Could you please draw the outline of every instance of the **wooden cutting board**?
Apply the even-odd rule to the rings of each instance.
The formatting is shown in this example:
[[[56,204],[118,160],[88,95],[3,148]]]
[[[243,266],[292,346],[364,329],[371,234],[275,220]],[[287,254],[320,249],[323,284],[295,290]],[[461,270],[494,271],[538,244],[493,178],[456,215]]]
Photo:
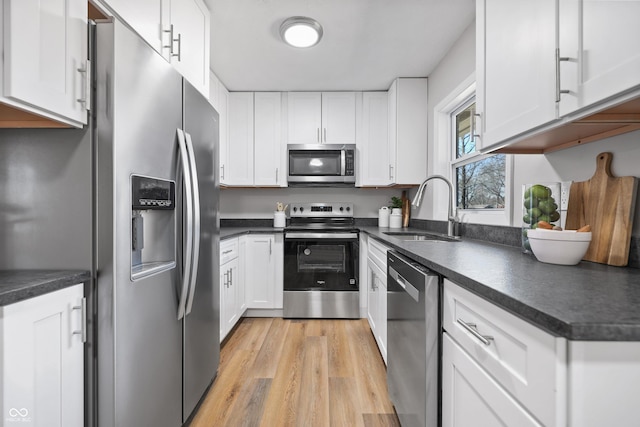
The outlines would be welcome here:
[[[565,229],[571,230],[580,228],[585,225],[590,225],[592,230],[592,240],[588,250],[583,259],[589,261],[616,266],[624,266],[628,263],[630,240],[632,231],[637,189],[637,178],[632,176],[620,177],[613,177],[610,170],[613,154],[608,152],[598,154],[596,161],[596,170],[592,178],[587,181],[572,183],[569,196]]]

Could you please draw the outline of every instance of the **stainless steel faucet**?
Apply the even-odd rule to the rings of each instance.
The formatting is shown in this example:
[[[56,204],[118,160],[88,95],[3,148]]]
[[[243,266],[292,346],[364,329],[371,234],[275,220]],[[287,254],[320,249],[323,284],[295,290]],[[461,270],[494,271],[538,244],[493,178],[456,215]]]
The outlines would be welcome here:
[[[457,213],[454,217],[453,210],[453,187],[451,183],[448,179],[441,175],[431,175],[425,179],[423,183],[421,184],[413,201],[411,206],[419,207],[422,199],[424,191],[428,182],[433,179],[439,179],[443,181],[448,185],[449,189],[448,214],[448,228],[447,235],[448,237],[459,238],[457,234],[457,224],[458,222]]]

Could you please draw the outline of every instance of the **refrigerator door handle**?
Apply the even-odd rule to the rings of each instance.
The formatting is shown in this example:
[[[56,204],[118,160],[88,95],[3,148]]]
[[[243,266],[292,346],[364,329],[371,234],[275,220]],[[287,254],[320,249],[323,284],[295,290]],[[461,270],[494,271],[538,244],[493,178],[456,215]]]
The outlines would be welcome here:
[[[178,307],[178,320],[184,318],[189,286],[191,280],[192,266],[193,230],[193,219],[192,178],[185,136],[183,130],[177,129],[178,144],[180,153],[180,161],[184,177],[186,218],[186,244],[183,242],[184,253],[183,264],[184,262],[182,283]]]
[[[189,155],[190,169],[192,177],[191,181],[192,185],[193,201],[193,220],[194,225],[193,230],[193,253],[191,266],[192,270],[191,272],[186,311],[185,315],[188,315],[191,311],[193,303],[197,278],[197,274],[199,261],[200,239],[201,218],[200,217],[200,201],[198,177],[195,158],[195,154],[190,133],[185,132],[187,150]]]

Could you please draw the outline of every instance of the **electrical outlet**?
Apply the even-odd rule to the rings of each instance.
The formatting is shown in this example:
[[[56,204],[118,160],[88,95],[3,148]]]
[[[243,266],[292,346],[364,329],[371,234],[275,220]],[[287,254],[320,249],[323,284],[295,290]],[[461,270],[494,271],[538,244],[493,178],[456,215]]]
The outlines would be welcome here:
[[[568,202],[569,198],[570,188],[572,181],[567,181],[569,182],[562,182],[561,185],[560,207],[560,211],[566,211],[568,207]]]

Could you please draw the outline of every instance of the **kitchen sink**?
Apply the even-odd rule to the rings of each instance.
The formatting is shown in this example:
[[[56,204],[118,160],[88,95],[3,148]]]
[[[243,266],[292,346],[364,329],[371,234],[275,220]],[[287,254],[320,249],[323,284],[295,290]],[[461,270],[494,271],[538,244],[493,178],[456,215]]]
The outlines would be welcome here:
[[[460,238],[449,237],[449,236],[442,234],[433,233],[425,232],[420,232],[406,231],[404,232],[384,232],[382,233],[402,240],[411,241],[416,241],[455,242],[460,241]]]

